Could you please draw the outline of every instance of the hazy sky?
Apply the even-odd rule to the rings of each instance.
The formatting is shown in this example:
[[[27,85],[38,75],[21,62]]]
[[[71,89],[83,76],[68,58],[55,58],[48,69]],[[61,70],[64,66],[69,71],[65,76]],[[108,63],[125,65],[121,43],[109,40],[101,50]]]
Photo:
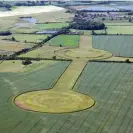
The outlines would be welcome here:
[[[133,0],[90,0],[90,1],[133,1]],[[28,1],[28,0],[4,0],[4,1]],[[29,0],[29,1],[43,1],[43,0]],[[3,0],[0,0],[0,1],[3,1]],[[44,1],[45,1],[45,0]],[[62,0],[63,1],[63,0]],[[85,1],[85,0],[84,0]],[[88,0],[87,0],[88,1]]]
[[[90,0],[90,1],[133,1],[133,0]],[[28,1],[28,0],[4,0],[4,1]],[[29,1],[43,1],[43,0],[29,0]],[[3,1],[3,0],[0,0],[0,1]],[[44,0],[44,1],[46,1]],[[63,0],[62,0],[63,1]],[[88,1],[88,0],[87,0]]]

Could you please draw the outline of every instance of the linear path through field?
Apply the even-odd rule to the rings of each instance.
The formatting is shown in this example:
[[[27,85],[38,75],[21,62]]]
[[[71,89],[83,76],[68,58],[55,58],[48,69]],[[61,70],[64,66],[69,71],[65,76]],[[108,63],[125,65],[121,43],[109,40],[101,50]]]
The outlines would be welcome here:
[[[54,87],[54,89],[57,89],[61,91],[68,90],[72,89],[75,83],[83,70],[88,62],[88,60],[73,60],[73,62],[72,62],[64,73],[58,81]],[[80,42],[79,49],[81,50],[85,50],[89,48],[92,48],[92,38],[87,36],[81,36],[80,38]]]
[[[80,36],[80,43],[79,48],[84,50],[89,49],[93,48],[92,47],[92,37],[90,36]]]
[[[69,66],[62,76],[61,77],[56,84],[53,89],[57,89],[61,91],[68,90],[72,89],[79,76],[83,70],[87,63],[87,61],[73,61]]]
[[[86,65],[90,59],[98,59],[110,57],[112,54],[108,52],[100,50],[93,49],[92,46],[92,41],[91,37],[83,36],[81,36],[80,41],[81,39],[79,48],[73,49],[72,50],[66,49],[69,51],[65,51],[64,56],[67,57],[67,56],[73,60],[69,66],[66,70],[61,76],[53,88],[48,90],[34,91],[25,93],[20,95],[15,98],[15,103],[17,106],[26,110],[38,111],[41,112],[60,113],[71,112],[83,110],[89,108],[93,106],[95,102],[92,98],[87,95],[82,94],[74,91],[72,89]],[[75,57],[80,56],[77,58]]]

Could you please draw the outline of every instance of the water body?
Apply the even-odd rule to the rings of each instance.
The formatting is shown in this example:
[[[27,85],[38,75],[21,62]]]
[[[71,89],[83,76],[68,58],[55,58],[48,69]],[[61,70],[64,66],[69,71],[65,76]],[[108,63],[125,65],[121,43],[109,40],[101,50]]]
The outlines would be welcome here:
[[[96,5],[94,5],[96,6],[89,6],[85,8],[81,8],[80,10],[84,10],[93,11],[117,11],[120,10],[114,7],[104,5],[106,6],[102,5],[103,6]]]
[[[24,15],[33,14],[46,12],[59,11],[64,10],[64,8],[50,5],[51,6],[41,6],[27,7],[18,7],[14,9],[11,11],[4,11],[6,12],[0,11],[0,17],[6,17],[11,16]]]
[[[125,10],[129,10],[133,11],[133,5],[125,5],[119,6],[120,5],[116,6],[117,8]]]
[[[27,18],[22,18],[23,21],[28,22],[33,24],[37,23],[37,19],[35,18],[29,17],[25,17]]]
[[[57,30],[46,30],[42,31],[36,32],[36,34],[54,34],[58,32]]]

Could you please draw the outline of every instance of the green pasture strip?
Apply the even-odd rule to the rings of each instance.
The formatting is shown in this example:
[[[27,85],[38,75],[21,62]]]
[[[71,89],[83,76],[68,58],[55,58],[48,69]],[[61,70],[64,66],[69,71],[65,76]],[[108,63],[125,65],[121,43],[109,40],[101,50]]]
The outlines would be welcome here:
[[[5,133],[19,133],[17,132],[23,133],[27,133],[32,131],[32,127],[33,129],[36,125],[36,130],[37,132],[43,129],[45,124],[46,124],[48,123],[47,118],[45,121],[45,117],[43,120],[42,118],[44,114],[37,113],[24,111],[16,107],[12,102],[13,97],[24,92],[35,90],[46,89],[48,89],[52,87],[58,79],[59,77],[64,71],[68,66],[70,62],[61,62],[57,61],[57,62],[48,65],[43,68],[38,69],[32,72],[31,71],[27,73],[28,72],[12,73],[0,73],[0,85],[1,83],[0,92],[1,96],[0,97],[0,132]],[[34,132],[31,133],[35,133],[35,130]]]
[[[16,27],[18,28],[14,27],[16,28],[11,28],[10,31],[15,34],[28,33],[32,33],[38,31],[32,27],[31,28],[27,27],[26,28],[22,27]]]
[[[27,44],[29,42],[33,42],[37,43],[40,42],[45,39],[48,35],[47,34],[43,35],[31,34],[14,34],[6,38],[11,39],[13,37],[18,41],[25,43],[26,40]]]
[[[34,28],[38,30],[52,29],[56,28],[60,28],[64,27],[68,25],[68,23],[50,23],[46,24],[36,24]]]
[[[75,127],[79,127],[75,133],[84,133],[88,132],[95,133],[103,133],[107,132],[112,133],[125,133],[128,128],[128,132],[132,127],[131,122],[133,114],[133,103],[132,105],[133,100],[132,96],[133,92],[132,86],[133,88],[132,80],[133,76],[131,73],[133,72],[133,68],[132,64],[108,63],[98,63],[90,62],[87,66],[86,68],[79,79],[75,87],[75,91],[81,92],[87,94],[91,96],[95,99],[96,103],[96,105],[88,111],[88,115],[83,118],[80,120],[84,120],[81,124],[77,126],[75,124]],[[81,117],[83,113],[84,112],[80,112]]]
[[[47,43],[54,46],[60,46],[61,45],[65,47],[65,46],[68,47],[66,46],[74,47],[79,45],[80,37],[79,35],[60,35],[58,36],[54,38],[53,38],[48,42]]]
[[[116,33],[121,34],[133,34],[133,30],[131,29],[133,29],[133,25],[129,26],[123,26],[117,25],[119,26],[107,26],[107,33],[110,34],[118,34]]]
[[[129,25],[133,26],[133,23],[129,22],[105,22],[105,25],[108,26],[131,26]]]
[[[92,30],[81,30],[73,29],[69,29],[73,32],[80,32],[82,34],[87,35],[91,35],[92,34]],[[100,34],[104,34],[105,32],[105,30],[94,30],[95,33]]]
[[[133,50],[133,37],[130,35],[107,35],[103,36],[105,35],[102,35],[98,36],[93,36],[93,47],[95,48],[102,49],[108,51],[112,53],[116,56],[132,57],[133,57],[133,53],[132,48]]]

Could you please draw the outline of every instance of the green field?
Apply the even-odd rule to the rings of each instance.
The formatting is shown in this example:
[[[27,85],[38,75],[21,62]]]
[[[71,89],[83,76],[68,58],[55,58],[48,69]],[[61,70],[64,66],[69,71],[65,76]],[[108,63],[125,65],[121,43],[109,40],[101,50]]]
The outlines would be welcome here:
[[[32,27],[31,28],[27,27],[28,28],[20,27],[18,28],[11,28],[10,31],[15,34],[26,33],[32,33],[38,31]]]
[[[105,24],[107,28],[107,34],[118,34],[116,33],[121,34],[133,34],[133,23],[129,24],[131,23],[115,23],[117,24],[113,23],[105,23]],[[71,29],[71,31],[75,31],[83,33],[86,35],[91,35],[92,33],[92,31],[90,30],[77,30]],[[100,34],[104,34],[105,32],[105,30],[94,30],[95,33]]]
[[[16,40],[21,42],[25,42],[25,39],[27,43],[29,42],[33,42],[36,43],[40,42],[46,38],[46,37],[50,35],[44,34],[44,35],[30,34],[13,34],[10,36],[6,38],[11,39],[13,37],[15,37]]]
[[[75,87],[74,86],[74,90],[87,94],[93,97],[96,101],[96,105],[92,108],[83,112],[77,113],[77,117],[76,117],[76,113],[74,118],[73,117],[69,118],[72,120],[76,118],[76,120],[72,127],[69,130],[69,132],[74,133],[132,133],[133,130],[132,125],[132,118],[133,114],[132,110],[133,104],[133,99],[132,95],[133,93],[132,82],[133,76],[131,73],[133,72],[133,68],[132,64],[118,63],[96,63],[92,62],[87,65],[87,66],[78,81]],[[65,128],[63,125],[62,129]]]
[[[71,46],[69,47],[74,47],[79,45],[80,37],[79,35],[60,35],[52,39],[48,42],[47,43],[53,46],[61,46],[59,45],[65,46],[69,46],[67,47]]]
[[[28,70],[24,72],[13,73],[11,72],[1,72],[0,75],[0,86],[1,84],[0,91],[0,133],[20,133],[18,132],[27,133],[36,133],[48,128],[52,125],[49,119],[53,122],[55,122],[54,118],[55,120],[56,114],[55,116],[47,114],[36,113],[24,111],[16,107],[12,102],[13,97],[21,93],[33,90],[47,89],[52,87],[55,83],[61,74],[62,74],[69,64],[69,62],[55,62],[53,65],[53,63],[40,69],[36,70],[32,68],[33,72],[32,70],[28,68]],[[45,124],[49,124],[49,127],[48,125],[46,126]],[[42,63],[45,64],[45,62]]]
[[[68,25],[67,23],[49,23],[47,24],[36,24],[36,26],[34,28],[38,30],[52,29],[56,28],[60,28],[64,27]]]
[[[95,99],[96,103],[94,107],[90,109],[74,113],[58,114],[41,113],[24,111],[16,107],[12,103],[12,98],[17,94],[25,92],[32,90],[46,89],[52,87],[55,82],[59,76],[64,70],[68,65],[70,63],[64,62],[59,62],[37,70],[24,73],[0,73],[1,92],[0,103],[0,119],[1,117],[0,126],[0,132],[3,133],[50,133],[54,133],[58,132],[63,133],[106,133],[104,132],[113,133],[132,133],[132,118],[133,114],[132,110],[133,104],[132,106],[133,100],[132,96],[133,92],[132,85],[133,74],[132,76],[133,69],[132,64],[118,63],[98,63],[90,62],[85,69],[82,74],[74,88],[74,90],[83,93],[87,94],[91,96]]]
[[[105,50],[111,52],[116,56],[132,57],[133,57],[133,37],[130,35],[109,35],[111,36],[107,35],[105,36],[103,35],[99,35],[97,36],[93,36],[93,47],[96,48]]]
[[[133,34],[133,25],[131,26],[123,26],[117,25],[119,26],[107,26],[108,30],[107,28],[107,33],[110,34],[118,34],[116,33],[121,34]]]

